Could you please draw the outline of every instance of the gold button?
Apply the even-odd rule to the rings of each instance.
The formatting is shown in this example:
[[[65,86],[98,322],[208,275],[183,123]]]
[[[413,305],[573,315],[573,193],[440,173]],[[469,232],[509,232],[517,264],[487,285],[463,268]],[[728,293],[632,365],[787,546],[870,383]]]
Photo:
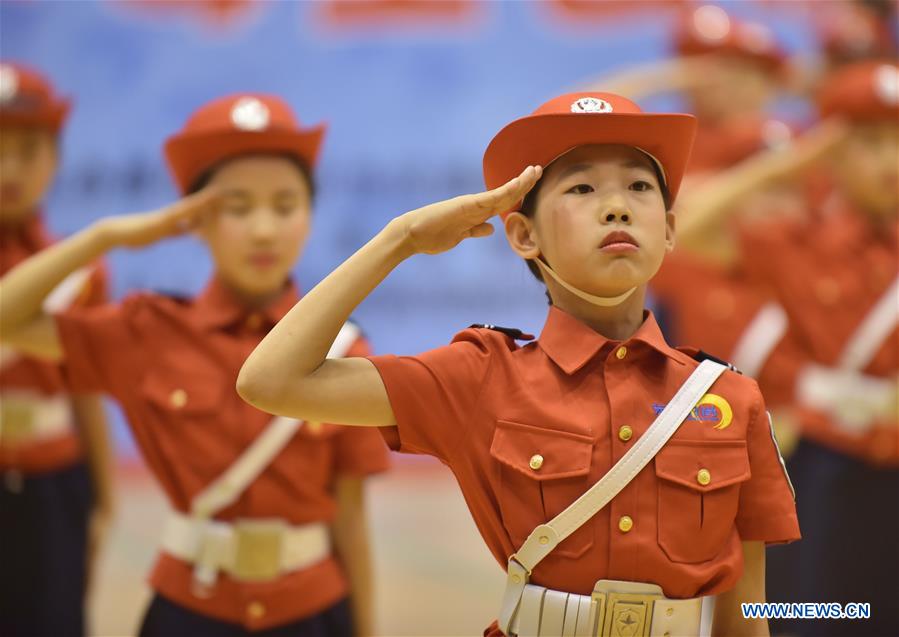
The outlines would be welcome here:
[[[181,409],[187,404],[188,398],[187,392],[181,388],[175,390],[171,393],[169,398],[171,406],[177,409]]]
[[[255,619],[259,619],[266,615],[266,609],[264,605],[257,601],[255,601],[250,603],[247,607],[247,613],[250,618]]]
[[[521,578],[519,575],[515,574],[511,577],[512,582],[517,584],[521,582]]]
[[[548,544],[549,539],[548,536],[540,536],[539,539],[539,544],[544,545]]]
[[[625,425],[620,427],[618,434],[619,439],[623,442],[627,442],[632,438],[633,432],[630,426]]]
[[[666,610],[666,615],[670,617],[671,616],[672,616],[674,612],[674,608],[670,607],[669,606]]]
[[[697,481],[700,485],[705,486],[709,484],[711,480],[711,473],[706,469],[704,468],[699,470],[696,477]]]
[[[530,458],[529,465],[532,470],[538,470],[542,467],[544,460],[543,456],[539,454],[535,454]]]
[[[630,516],[624,515],[619,520],[618,527],[621,532],[626,533],[630,531],[633,527],[633,521]]]
[[[624,359],[626,357],[627,353],[627,348],[624,346],[622,346],[617,349],[616,353],[616,357],[620,360]]]

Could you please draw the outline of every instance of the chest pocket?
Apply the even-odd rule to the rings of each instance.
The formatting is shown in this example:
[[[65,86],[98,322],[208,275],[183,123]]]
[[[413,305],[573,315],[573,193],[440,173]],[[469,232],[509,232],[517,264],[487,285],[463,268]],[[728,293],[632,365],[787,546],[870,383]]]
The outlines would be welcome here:
[[[733,533],[738,509],[740,484],[750,478],[750,467],[745,441],[689,441],[671,440],[655,457],[655,469],[658,480],[658,542],[665,553],[673,562],[696,563],[712,559],[719,553]]]
[[[225,387],[222,378],[213,375],[203,376],[193,375],[176,379],[161,373],[150,373],[144,380],[141,387],[142,395],[168,418],[178,420],[217,414],[222,410]]]
[[[498,496],[503,523],[518,548],[535,527],[553,518],[591,487],[589,476],[593,447],[592,437],[500,420],[497,423],[490,451],[492,457],[499,463],[500,487]],[[552,556],[578,558],[591,547],[594,541],[593,525],[589,521],[553,550]]]

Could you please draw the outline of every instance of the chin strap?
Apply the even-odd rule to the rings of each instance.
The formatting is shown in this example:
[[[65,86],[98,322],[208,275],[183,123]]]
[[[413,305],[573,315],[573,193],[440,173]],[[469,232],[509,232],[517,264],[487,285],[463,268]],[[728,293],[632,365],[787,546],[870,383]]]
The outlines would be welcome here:
[[[544,276],[548,274],[560,285],[568,291],[582,299],[594,305],[605,307],[611,307],[619,305],[625,301],[637,288],[632,288],[617,296],[611,297],[602,297],[590,294],[581,290],[566,282],[541,258],[536,258],[532,260],[537,264]]]

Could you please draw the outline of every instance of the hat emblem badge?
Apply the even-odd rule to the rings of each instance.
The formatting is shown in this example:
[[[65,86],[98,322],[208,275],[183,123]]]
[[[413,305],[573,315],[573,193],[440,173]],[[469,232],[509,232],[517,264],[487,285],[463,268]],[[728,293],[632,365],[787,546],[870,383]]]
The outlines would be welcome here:
[[[899,104],[899,69],[895,66],[885,64],[881,66],[875,71],[874,82],[875,91],[879,99],[884,103],[888,105],[894,105]]]
[[[0,65],[0,102],[6,102],[12,100],[18,92],[18,75],[13,67],[6,65]]]
[[[248,131],[261,131],[268,127],[270,120],[270,115],[269,110],[266,105],[256,98],[250,97],[244,97],[237,101],[232,108],[231,113],[231,121],[237,129]]]
[[[571,112],[576,113],[611,113],[613,109],[612,105],[608,102],[602,99],[593,97],[582,97],[571,104]]]

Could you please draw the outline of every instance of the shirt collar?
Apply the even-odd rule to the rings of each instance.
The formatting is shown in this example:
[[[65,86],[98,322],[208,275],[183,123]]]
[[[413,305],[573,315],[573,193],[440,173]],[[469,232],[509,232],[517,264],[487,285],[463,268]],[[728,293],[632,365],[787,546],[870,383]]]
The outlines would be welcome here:
[[[547,319],[538,341],[545,353],[568,374],[573,374],[592,359],[607,345],[614,345],[620,343],[607,338],[573,316],[555,306],[551,306]],[[638,341],[658,352],[678,361],[676,351],[667,344],[651,311],[644,311],[644,321],[637,331],[626,343]]]
[[[297,287],[292,280],[288,280],[280,296],[264,308],[255,309],[246,307],[216,275],[196,299],[193,308],[197,320],[204,326],[212,328],[225,328],[245,321],[254,329],[270,330],[296,303],[300,297]],[[251,317],[260,317],[253,321]]]

